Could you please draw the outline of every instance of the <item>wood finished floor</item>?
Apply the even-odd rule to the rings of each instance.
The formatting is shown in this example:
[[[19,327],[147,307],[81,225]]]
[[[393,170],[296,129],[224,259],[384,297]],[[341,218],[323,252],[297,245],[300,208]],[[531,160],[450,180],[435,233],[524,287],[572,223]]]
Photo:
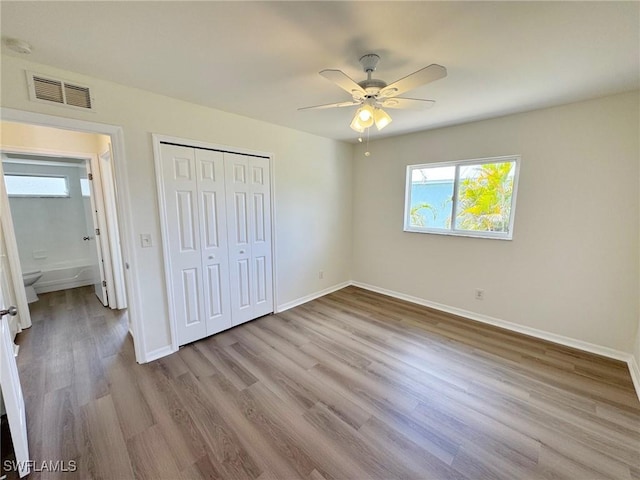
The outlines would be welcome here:
[[[185,347],[176,354],[145,365],[136,365],[125,317],[100,306],[89,287],[42,295],[32,309],[33,327],[18,335],[20,373],[25,397],[32,460],[76,460],[78,471],[64,478],[145,479],[390,479],[640,479],[640,405],[624,364],[465,320],[353,287],[349,287],[281,314],[268,316]],[[34,472],[30,478],[60,478],[64,475]]]

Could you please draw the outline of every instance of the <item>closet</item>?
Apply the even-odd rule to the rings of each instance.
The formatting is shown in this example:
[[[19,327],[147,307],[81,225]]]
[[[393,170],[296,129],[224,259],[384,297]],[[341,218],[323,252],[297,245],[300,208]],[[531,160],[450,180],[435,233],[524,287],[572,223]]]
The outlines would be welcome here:
[[[273,285],[271,235],[270,158],[209,149],[196,148],[160,142],[161,169],[158,185],[163,223],[165,262],[169,305],[175,326],[178,346],[186,344],[267,314],[273,312]]]

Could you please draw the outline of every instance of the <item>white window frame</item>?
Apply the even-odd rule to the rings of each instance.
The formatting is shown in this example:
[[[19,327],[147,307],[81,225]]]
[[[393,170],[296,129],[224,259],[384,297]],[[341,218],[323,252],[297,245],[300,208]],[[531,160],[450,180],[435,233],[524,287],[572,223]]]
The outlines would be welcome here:
[[[8,193],[8,197],[13,198],[70,198],[71,196],[69,181],[69,177],[65,175],[48,174],[34,173],[25,173],[9,172],[5,172],[5,177],[35,177],[58,178],[64,179],[66,187],[66,193],[61,195],[53,194],[22,194]]]
[[[494,239],[507,240],[513,240],[513,234],[519,173],[521,159],[520,155],[503,156],[422,164],[408,165],[406,172],[405,194],[404,227],[404,232],[420,233]],[[509,225],[507,232],[496,232],[461,230],[455,228],[455,216],[457,211],[460,166],[495,163],[503,163],[505,162],[515,162],[513,190],[511,202]],[[450,167],[455,166],[454,186],[452,196],[451,225],[449,229],[441,228],[419,227],[411,225],[411,201],[412,171],[425,168]]]

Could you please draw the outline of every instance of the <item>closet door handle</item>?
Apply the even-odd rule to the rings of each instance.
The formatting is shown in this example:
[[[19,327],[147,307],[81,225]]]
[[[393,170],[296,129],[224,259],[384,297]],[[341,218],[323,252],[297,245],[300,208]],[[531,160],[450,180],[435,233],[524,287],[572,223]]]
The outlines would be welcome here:
[[[208,258],[209,260],[213,260],[215,257],[214,255],[209,255]]]
[[[240,254],[244,254],[245,252],[245,250],[240,250],[239,252]]]

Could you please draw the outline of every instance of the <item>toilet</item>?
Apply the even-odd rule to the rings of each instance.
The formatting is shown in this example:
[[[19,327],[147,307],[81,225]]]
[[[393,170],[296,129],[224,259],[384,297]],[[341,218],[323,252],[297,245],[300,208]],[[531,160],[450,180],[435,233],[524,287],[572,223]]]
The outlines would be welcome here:
[[[23,273],[23,280],[25,288],[26,295],[28,303],[32,303],[38,301],[38,297],[36,293],[33,285],[42,277],[43,271],[37,270]]]

